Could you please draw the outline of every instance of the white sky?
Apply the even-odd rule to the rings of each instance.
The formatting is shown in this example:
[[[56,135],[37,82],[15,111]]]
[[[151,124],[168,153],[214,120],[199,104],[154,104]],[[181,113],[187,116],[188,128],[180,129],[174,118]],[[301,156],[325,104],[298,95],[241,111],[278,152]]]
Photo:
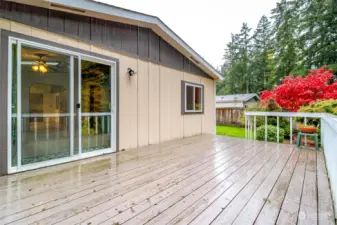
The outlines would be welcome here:
[[[253,31],[262,15],[270,16],[270,11],[275,7],[277,0],[97,0],[113,5],[148,14],[153,15],[158,17],[196,51],[210,63],[215,67],[223,64],[223,56],[226,45],[230,40],[231,33],[239,33],[242,22],[247,22]]]

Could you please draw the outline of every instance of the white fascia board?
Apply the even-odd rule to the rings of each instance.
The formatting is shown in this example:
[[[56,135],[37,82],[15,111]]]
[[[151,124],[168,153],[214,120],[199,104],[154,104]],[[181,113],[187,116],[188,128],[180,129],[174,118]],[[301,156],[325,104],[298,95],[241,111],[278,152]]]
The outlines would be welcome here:
[[[157,17],[137,12],[117,7],[103,3],[90,0],[78,0],[74,1],[64,0],[43,0],[46,2],[57,4],[84,10],[91,11],[108,15],[111,15],[127,19],[139,21],[146,23],[152,24],[158,26],[162,30],[181,46],[193,57],[197,60],[213,74],[215,79],[223,80],[222,75],[205,60],[186,43],[165,24]]]

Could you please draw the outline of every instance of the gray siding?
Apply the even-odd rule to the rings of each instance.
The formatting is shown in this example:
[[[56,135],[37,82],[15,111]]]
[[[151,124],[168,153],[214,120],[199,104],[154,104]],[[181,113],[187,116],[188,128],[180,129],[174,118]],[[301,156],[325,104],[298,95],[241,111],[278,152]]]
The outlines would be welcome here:
[[[121,23],[94,18],[58,11],[10,2],[5,2],[4,0],[0,0],[0,17],[11,20],[59,34],[96,45],[102,46],[121,53],[147,60],[170,67],[174,69],[181,70],[205,77],[212,78],[196,65],[163,39],[150,29]]]
[[[7,72],[8,58],[7,53],[9,52],[5,49],[8,44],[8,40],[1,40],[1,28],[0,31],[0,43],[4,42],[4,46],[0,44],[0,70],[1,74],[0,79],[0,100],[1,104],[0,111],[0,176],[3,175],[7,174],[7,148],[7,139],[8,135],[7,132],[8,114],[7,109],[8,101],[7,97],[8,93],[8,79]]]

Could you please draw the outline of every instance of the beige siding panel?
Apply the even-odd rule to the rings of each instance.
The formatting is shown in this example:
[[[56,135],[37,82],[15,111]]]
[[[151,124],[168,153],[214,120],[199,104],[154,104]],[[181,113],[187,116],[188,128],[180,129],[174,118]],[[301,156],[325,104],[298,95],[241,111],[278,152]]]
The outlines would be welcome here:
[[[128,149],[137,147],[137,123],[138,125],[137,118],[137,83],[138,75],[130,77],[127,73],[127,69],[130,68],[137,70],[137,60],[135,59],[124,56],[121,56],[120,60],[119,83],[119,130],[119,143],[120,149]]]
[[[197,114],[193,115],[184,115],[184,137],[188,137],[201,134],[202,132],[202,117],[200,114]]]
[[[159,124],[160,116],[160,104],[159,106],[160,100],[160,90],[159,88],[160,84],[159,85],[160,70],[159,65],[151,63],[149,63],[149,144],[155,144],[159,143],[160,137],[160,128]]]
[[[145,146],[149,144],[149,72],[148,68],[149,64],[150,63],[139,60],[138,61],[138,69],[136,75],[138,78],[138,147],[143,146]]]
[[[188,73],[184,73],[184,80],[188,82],[196,83],[197,84],[201,84],[201,79],[203,79],[199,76],[196,76]]]
[[[48,34],[49,32],[43,30],[37,29],[33,27],[32,28],[32,36],[35,37],[39,37],[37,38],[48,40]]]
[[[95,52],[95,53],[110,57],[116,58],[120,58],[122,56],[118,54],[104,49],[105,48],[101,48],[93,45],[90,45],[91,52]],[[133,69],[136,70],[136,68]]]
[[[160,67],[160,142],[164,141],[176,139],[183,137],[183,122],[181,112],[181,81],[183,78],[183,72],[178,71],[174,70],[161,66]]]
[[[202,79],[202,83],[204,86],[204,113],[202,117],[202,133],[208,133],[212,134],[215,133],[214,116],[214,105],[215,101],[214,92],[214,81],[209,79],[203,78]]]
[[[10,30],[10,21],[3,19],[0,18],[0,28],[3,29]]]
[[[76,48],[78,47],[78,41],[56,34],[49,32],[48,33],[48,40],[51,41],[65,45],[66,45]]]
[[[90,44],[89,44],[82,42],[79,41],[78,44],[78,48],[85,51],[91,51],[91,47]]]
[[[10,23],[11,29],[11,31],[23,34],[30,36],[32,35],[32,27],[30,26],[25,25],[11,21]]]

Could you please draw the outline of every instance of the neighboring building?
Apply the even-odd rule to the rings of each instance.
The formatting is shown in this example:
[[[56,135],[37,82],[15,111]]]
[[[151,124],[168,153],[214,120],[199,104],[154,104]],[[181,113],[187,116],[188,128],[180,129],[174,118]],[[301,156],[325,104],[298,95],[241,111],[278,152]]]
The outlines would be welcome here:
[[[216,96],[217,124],[221,125],[222,124],[229,124],[227,125],[236,124],[234,125],[240,124],[240,119],[244,113],[244,109],[248,106],[255,103],[255,102],[259,101],[259,98],[257,94],[235,94],[237,95],[232,95]]]
[[[159,19],[155,17],[88,0],[69,1],[65,0],[18,0],[8,1],[0,0],[1,85],[0,90],[1,101],[0,114],[1,131],[0,140],[0,174],[12,173],[47,166],[118,151],[206,133],[215,133],[215,80],[222,79],[221,75]]]
[[[228,95],[220,96],[216,96],[216,108],[228,108],[243,109],[250,105],[251,104],[256,102],[259,101],[259,98],[257,94],[236,94],[234,95]]]

